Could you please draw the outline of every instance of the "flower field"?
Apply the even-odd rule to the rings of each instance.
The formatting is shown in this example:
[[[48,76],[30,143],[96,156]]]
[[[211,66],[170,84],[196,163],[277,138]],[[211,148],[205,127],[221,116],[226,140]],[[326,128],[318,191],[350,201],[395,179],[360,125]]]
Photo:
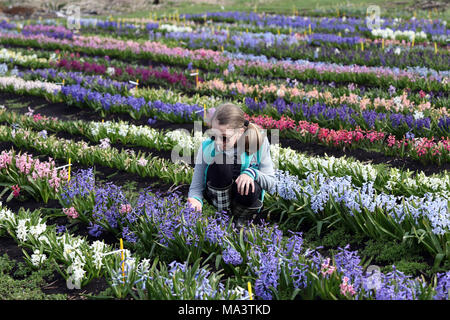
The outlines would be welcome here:
[[[444,19],[386,18],[378,29],[370,29],[362,17],[305,16],[239,12],[207,12],[166,17],[94,19],[82,16],[77,28],[64,19],[0,20],[0,255],[10,250],[16,252],[30,271],[52,270],[60,287],[53,298],[141,299],[162,300],[448,300],[450,296],[450,122],[449,96],[450,62],[449,30]],[[276,184],[266,195],[260,217],[240,229],[229,216],[206,203],[203,212],[196,211],[185,202],[194,171],[194,154],[206,137],[205,115],[226,101],[243,107],[247,119],[268,131],[271,157],[276,166]],[[9,272],[0,262],[0,299],[4,299],[1,279]]]

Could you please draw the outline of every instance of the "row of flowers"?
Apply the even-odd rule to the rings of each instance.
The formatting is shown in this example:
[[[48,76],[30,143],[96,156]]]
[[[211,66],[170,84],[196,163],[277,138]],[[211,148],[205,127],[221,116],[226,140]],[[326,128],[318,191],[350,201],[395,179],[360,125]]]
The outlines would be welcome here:
[[[393,30],[388,27],[377,29],[362,33],[352,32],[348,29],[341,30],[337,36],[335,31],[321,33],[317,30],[308,34],[308,30],[289,27],[260,26],[252,24],[245,24],[215,23],[204,25],[200,25],[188,20],[181,21],[159,22],[149,19],[136,19],[130,18],[114,20],[109,21],[89,18],[81,18],[77,21],[84,32],[92,32],[99,33],[112,32],[117,35],[124,36],[135,39],[147,36],[149,31],[164,33],[169,32],[199,32],[203,31],[209,33],[224,30],[230,35],[238,34],[242,32],[249,32],[263,34],[271,33],[281,35],[294,35],[299,39],[304,39],[310,36],[326,45],[330,43],[339,44],[354,43],[355,38],[358,44],[360,39],[368,44],[372,43],[378,43],[377,38],[381,37],[390,40],[386,44],[398,44],[405,45],[405,40],[412,41],[413,37],[416,42],[423,44],[430,44],[427,41],[427,36],[423,31],[417,32],[410,30]],[[70,34],[70,30],[65,28],[62,23],[52,19],[48,19],[43,22],[46,26],[42,25],[33,25],[32,29],[41,29],[45,33],[51,27],[66,31],[64,33]],[[13,24],[4,23],[1,27],[8,29],[16,29],[21,30],[20,26]],[[445,43],[442,38],[446,35],[433,35],[430,39]],[[364,38],[364,35],[369,36],[369,38]],[[402,42],[394,39],[402,39]],[[71,22],[70,18],[67,22]],[[376,40],[372,40],[373,36]]]
[[[249,280],[253,283],[257,299],[267,299],[288,297],[292,298],[299,294],[305,298],[342,299],[448,299],[448,289],[445,285],[449,274],[436,274],[437,283],[433,286],[411,278],[396,270],[386,275],[381,273],[374,277],[363,272],[358,254],[343,247],[332,259],[321,256],[317,251],[303,248],[301,235],[295,234],[285,239],[276,227],[252,227],[245,236],[249,244],[239,241],[239,234],[232,229],[226,218],[205,218],[180,205],[180,200],[176,195],[166,199],[146,193],[140,195],[132,215],[153,223],[149,225],[135,220],[128,221],[137,230],[141,229],[143,234],[149,230],[143,228],[147,226],[156,232],[148,236],[145,244],[166,243],[166,250],[177,253],[176,258],[184,257],[187,251],[178,249],[182,241],[197,234],[196,247],[213,255],[221,255],[219,262],[227,273],[235,276],[228,279],[226,288],[220,281],[219,273],[211,273],[196,260],[193,264],[173,262],[166,267],[160,263],[159,271],[155,260],[152,266],[149,259],[141,259],[127,250],[116,250],[101,241],[89,243],[83,238],[73,236],[68,233],[61,234],[55,227],[47,224],[38,211],[31,212],[22,210],[16,215],[2,205],[0,209],[0,227],[6,230],[20,244],[33,250],[33,255],[25,260],[37,268],[50,259],[68,268],[60,271],[73,287],[80,288],[96,277],[107,276],[116,298],[132,296],[137,299],[249,299],[249,293],[241,287]],[[166,235],[167,225],[172,232]],[[74,180],[80,182],[79,173]],[[242,278],[247,272],[250,278]],[[239,282],[242,286],[229,284]],[[149,211],[150,206],[158,209]],[[131,217],[131,211],[125,214]],[[197,228],[188,228],[194,224]],[[79,193],[76,197],[83,198]]]
[[[337,130],[320,127],[317,123],[302,121],[297,122],[289,117],[282,116],[280,120],[273,119],[271,116],[248,116],[252,121],[266,129],[274,128],[281,130],[284,135],[290,135],[294,134],[295,138],[308,142],[315,141],[329,145],[343,147],[348,146],[374,149],[392,155],[408,156],[426,162],[444,163],[448,161],[449,155],[449,138],[442,137],[440,140],[424,138],[415,138],[411,135],[403,137],[399,140],[394,136],[382,131],[365,131],[358,128],[350,131],[342,129]],[[53,95],[45,94],[52,101],[60,101],[64,99],[67,103],[82,106],[86,105],[100,112],[127,112],[136,119],[144,115],[149,116],[156,116],[161,119],[180,122],[184,122],[199,119],[204,109],[197,105],[190,105],[178,103],[172,105],[159,101],[148,102],[143,98],[136,98],[132,96],[126,96],[106,94],[83,88],[79,85],[73,86],[63,86],[60,92],[55,91]],[[2,77],[0,83],[4,90],[15,91],[15,77]],[[26,92],[25,86],[21,83],[19,92]],[[42,93],[42,88],[37,91],[33,91],[34,94]],[[22,80],[25,84],[28,82]]]
[[[379,109],[383,111],[410,112],[425,112],[425,116],[449,115],[446,107],[432,107],[431,98],[434,104],[442,105],[442,100],[434,98],[433,92],[427,93],[422,90],[416,95],[409,94],[404,90],[402,95],[394,96],[397,91],[396,87],[390,86],[387,97],[380,98],[379,92],[368,91],[363,97],[351,91],[358,91],[358,87],[353,84],[344,89],[333,89],[332,87],[320,88],[313,86],[310,90],[289,79],[285,82],[278,83],[268,81],[253,85],[244,82],[249,79],[238,79],[237,81],[230,79],[226,82],[217,78],[212,74],[205,74],[204,78],[213,78],[209,81],[200,77],[196,91],[202,94],[210,94],[219,95],[236,99],[250,96],[262,100],[273,101],[279,98],[292,102],[313,102],[318,101],[334,105],[345,103],[355,107],[359,110],[374,109]],[[160,85],[181,84],[180,89],[191,91],[194,85],[186,86],[189,82],[184,74],[176,71],[171,72],[167,70],[160,71],[143,68],[135,68],[124,65],[120,67],[104,67],[104,65],[93,62],[74,60],[61,59],[57,64],[61,69],[80,70],[90,73],[94,73],[123,80],[139,80],[142,85],[155,83]],[[127,82],[112,81],[93,76],[87,76],[85,81],[82,73],[58,72],[52,68],[23,71],[22,73],[12,69],[11,74],[17,74],[28,79],[42,79],[54,81],[65,81],[69,84],[74,83],[82,83],[86,86],[94,86],[102,90],[106,90],[111,93],[124,93],[130,89],[138,86]],[[2,49],[7,60],[12,59],[16,56],[24,56],[19,52]],[[25,62],[29,68],[36,67],[33,60]],[[55,53],[49,59],[51,60],[57,58]],[[50,66],[47,62],[40,66]],[[24,65],[21,61],[16,63]],[[152,77],[148,78],[151,72]],[[34,59],[39,59],[34,55]],[[372,95],[372,99],[367,96]]]
[[[359,161],[347,158],[321,157],[309,156],[295,151],[289,148],[283,148],[276,144],[271,144],[271,154],[273,162],[280,167],[301,178],[305,177],[309,171],[319,172],[326,176],[351,176],[353,183],[359,186],[366,182],[373,181],[375,190],[396,195],[411,195],[422,196],[426,193],[435,193],[444,198],[448,197],[447,191],[450,187],[450,177],[446,175],[437,175],[427,176],[422,172],[413,176],[413,172],[392,168],[388,169],[382,165],[363,164]],[[56,132],[64,131],[74,135],[82,135],[97,143],[108,138],[111,144],[119,142],[125,145],[135,145],[160,150],[171,150],[177,146],[184,152],[183,156],[190,156],[197,151],[205,136],[200,132],[194,132],[194,135],[184,130],[162,131],[144,126],[131,125],[122,121],[118,122],[108,121],[103,122],[69,121],[63,121],[46,117],[39,114],[29,115],[19,115],[14,112],[0,110],[0,121],[5,121],[11,124],[36,130]]]
[[[254,285],[256,297],[263,299],[274,299],[293,298],[299,295],[303,298],[350,299],[416,299],[425,298],[422,294],[426,285],[411,279],[394,270],[405,286],[399,287],[389,281],[390,277],[380,274],[374,286],[370,286],[369,276],[364,274],[357,253],[346,248],[341,248],[335,256],[330,258],[323,257],[315,250],[302,247],[303,240],[298,232],[284,236],[278,228],[267,224],[247,226],[245,231],[236,229],[226,215],[205,215],[183,205],[183,200],[176,194],[163,198],[155,196],[147,191],[142,192],[135,203],[129,203],[120,188],[106,187],[96,187],[92,182],[86,187],[85,179],[91,173],[80,171],[69,187],[70,195],[66,196],[67,206],[71,206],[89,218],[91,212],[99,227],[95,230],[123,228],[129,242],[139,242],[139,246],[147,253],[157,242],[171,254],[183,261],[188,260],[193,262],[205,254],[220,267],[241,286],[250,280]],[[138,268],[134,268],[130,273],[135,283],[121,280],[120,273],[116,274],[117,284],[125,283],[125,292],[121,291],[121,296],[126,296],[143,277]],[[444,290],[439,297],[445,296],[448,292]],[[410,287],[415,282],[415,291]],[[121,286],[116,286],[119,291]]]
[[[383,48],[374,45],[364,49],[366,45],[364,39],[357,37],[342,37],[325,34],[315,34],[305,37],[300,41],[296,35],[275,35],[271,33],[245,33],[231,35],[224,31],[207,32],[200,29],[197,33],[187,32],[167,32],[163,33],[150,30],[149,39],[170,44],[176,44],[191,49],[206,48],[214,50],[225,50],[231,52],[238,52],[259,55],[281,59],[288,59],[331,62],[349,65],[353,64],[371,66],[386,66],[404,68],[412,66],[419,66],[437,70],[448,70],[449,53],[443,51],[437,53],[428,49],[387,46]],[[404,50],[406,54],[399,54]],[[340,45],[335,44],[339,41]]]
[[[194,50],[183,49],[179,47],[170,48],[160,43],[147,41],[143,43],[137,42],[131,40],[125,41],[112,38],[76,36],[73,40],[49,38],[41,35],[28,36],[0,33],[0,42],[31,47],[41,47],[55,49],[71,49],[76,48],[90,54],[114,56],[114,57],[147,59],[168,64],[192,66],[209,70],[214,70],[218,68],[223,71],[232,65],[242,73],[249,75],[285,77],[301,79],[311,79],[352,82],[384,86],[388,83],[400,88],[424,88],[436,90],[445,89],[448,83],[448,76],[427,70],[413,68],[408,71],[404,71],[397,68],[392,69],[381,67],[351,66],[303,61],[281,61],[267,62],[254,55],[235,54],[202,49]],[[427,72],[433,75],[427,76]]]
[[[362,187],[354,186],[351,180],[352,176],[336,177],[326,177],[316,172],[306,173],[306,178],[301,180],[287,176],[280,175],[277,180],[277,187],[272,193],[276,191],[283,198],[288,200],[288,209],[292,199],[296,199],[296,192],[300,193],[297,199],[301,202],[298,206],[303,210],[295,210],[295,217],[302,212],[316,220],[323,219],[335,212],[341,213],[337,219],[348,224],[354,229],[364,232],[373,237],[386,235],[401,239],[407,236],[421,239],[427,249],[434,254],[439,255],[446,254],[445,241],[442,236],[446,234],[449,222],[447,203],[448,199],[440,197],[436,194],[426,193],[424,197],[411,196],[407,198],[403,196],[398,197],[384,193],[376,194],[372,181],[362,183]],[[16,144],[28,146],[22,141],[31,137],[30,131],[21,130],[15,134],[8,140],[15,140]],[[164,170],[171,181],[177,184],[183,181],[176,179],[177,172],[167,172],[175,169],[168,165]],[[55,143],[46,143],[53,147],[52,152],[55,157],[62,157],[57,153],[62,146]],[[117,156],[116,161],[125,162],[128,161],[107,146],[107,151]],[[36,138],[32,143],[43,152],[48,152]],[[185,167],[184,174],[189,178],[192,174],[192,168]],[[286,210],[286,205],[277,200],[273,204]],[[365,215],[363,220],[352,221],[355,216]],[[79,157],[78,161],[85,162],[86,157]],[[122,168],[121,164],[113,164],[116,168]],[[423,218],[425,217],[431,222],[431,227]],[[99,158],[95,158],[95,163],[102,163]],[[93,154],[98,152],[95,148],[91,148]],[[418,229],[426,230],[425,234],[418,231]],[[292,181],[297,182],[300,187],[296,186]],[[341,202],[344,206],[344,211],[340,206]],[[75,147],[68,148],[72,152]],[[410,234],[411,230],[415,230],[414,234]],[[45,140],[51,140],[50,136]],[[158,172],[162,168],[156,168]]]
[[[394,155],[407,156],[425,162],[447,163],[449,161],[450,141],[450,137],[442,137],[438,139],[404,137],[399,140],[392,135],[382,132],[371,130],[365,131],[358,128],[354,130],[337,130],[320,127],[317,123],[312,123],[305,121],[297,121],[283,116],[280,120],[276,120],[269,116],[260,116],[247,116],[247,119],[267,129],[279,129],[281,132],[305,142],[316,142],[331,146],[346,147],[361,147],[370,150],[375,150],[380,151],[388,155]]]
[[[291,114],[297,120],[304,119],[317,121],[323,125],[328,125],[332,124],[337,127],[342,127],[342,125],[349,127],[360,126],[364,129],[375,129],[393,133],[398,137],[406,133],[418,135],[433,136],[446,135],[450,121],[449,117],[445,116],[439,119],[433,120],[427,117],[424,117],[422,111],[417,111],[412,115],[408,114],[405,116],[400,113],[388,113],[369,111],[363,111],[359,114],[346,105],[342,105],[337,108],[331,108],[324,104],[317,103],[311,106],[307,103],[300,104],[292,103],[287,105],[284,99],[278,97],[270,110],[275,111],[275,116],[285,113]],[[262,112],[267,113],[267,101],[255,102],[247,97],[245,101],[248,108],[254,112]],[[403,102],[409,104],[409,102],[403,95]],[[133,106],[139,113],[141,108]],[[306,96],[303,97],[309,99],[312,95]],[[115,95],[116,99],[120,100],[118,95]],[[357,100],[358,96],[351,97]],[[63,93],[65,93],[65,88],[62,89]],[[396,98],[396,102],[401,103]]]
[[[31,257],[24,249],[25,260],[29,265],[37,269],[47,263],[56,263],[61,274],[65,279],[69,289],[80,289],[94,279],[102,277],[106,278],[116,298],[125,298],[121,294],[129,288],[134,286],[135,291],[126,293],[130,296],[134,294],[136,299],[195,299],[248,300],[249,296],[247,291],[240,287],[231,287],[220,282],[222,275],[218,273],[211,273],[205,266],[183,264],[175,261],[169,264],[161,263],[156,259],[152,262],[148,259],[140,259],[134,256],[129,249],[116,250],[111,246],[102,241],[97,240],[91,243],[85,238],[74,236],[55,225],[47,225],[45,218],[41,217],[39,211],[30,212],[21,210],[16,214],[0,204],[0,229],[6,230],[20,245],[32,250]],[[138,270],[139,279],[134,279]],[[124,279],[127,285],[124,287]]]
[[[338,186],[346,186],[344,194],[348,196],[350,200],[346,201],[342,200],[342,193],[341,195],[341,199],[346,205],[347,209],[355,210],[360,209],[358,202],[355,206],[355,199],[350,196],[356,194],[360,196],[362,193],[365,197],[361,200],[361,198],[355,198],[361,203],[364,199],[364,204],[371,203],[370,207],[368,207],[369,214],[374,214],[374,210],[376,211],[381,209],[373,208],[374,204],[378,204],[380,208],[386,209],[391,208],[395,209],[396,217],[401,221],[391,218],[389,227],[395,229],[393,231],[386,227],[386,223],[380,222],[383,227],[377,229],[378,224],[363,224],[367,227],[363,230],[373,236],[379,236],[380,229],[384,232],[388,232],[389,235],[394,235],[398,237],[400,232],[404,238],[405,234],[404,229],[400,226],[399,222],[407,221],[407,223],[412,223],[411,220],[415,223],[421,222],[424,223],[422,220],[418,221],[421,213],[430,218],[433,229],[431,230],[427,229],[427,236],[431,233],[440,235],[449,227],[444,224],[448,221],[448,217],[445,219],[445,213],[449,211],[444,208],[447,202],[443,200],[439,200],[439,197],[435,197],[428,195],[425,198],[411,197],[402,201],[402,197],[398,198],[391,196],[375,195],[372,188],[365,185],[361,188],[355,187],[351,185],[351,178],[347,177],[343,178],[331,178],[328,180],[334,180],[343,179],[347,181],[346,185],[343,181],[339,181],[335,184]],[[309,193],[311,203],[308,208],[318,211],[321,205],[321,200],[323,204],[324,195],[319,193],[313,193]],[[281,179],[280,178],[277,183],[278,193],[282,195],[282,197],[292,200],[293,199],[286,195],[286,190],[290,190],[292,195],[292,190],[299,190],[291,187],[293,187]],[[303,180],[304,184],[300,186],[305,188],[309,185],[312,190],[316,189],[320,186],[324,185],[323,181],[317,182],[316,178],[312,179],[310,174],[308,174],[307,178]],[[435,254],[438,249],[440,254],[443,252],[445,253],[445,249],[432,247],[431,248],[427,247],[431,252],[432,250]],[[395,206],[392,207],[393,203],[399,203],[403,203],[403,207]],[[423,203],[422,207],[415,206],[414,203]],[[376,217],[383,219],[384,215],[376,214]],[[110,189],[107,193],[109,195],[113,195],[113,193]],[[284,189],[280,189],[279,185],[287,187]],[[411,211],[413,215],[412,218],[408,215]],[[427,238],[424,242],[427,245],[429,245]],[[444,214],[442,218],[436,220],[436,217],[442,216]],[[411,200],[413,204],[407,205],[409,204],[408,200]],[[423,206],[429,210],[424,212]],[[399,223],[395,227],[391,226],[395,223]],[[348,211],[344,211],[342,212],[348,215]],[[327,190],[332,190],[329,185]],[[371,200],[375,196],[375,199],[372,203]],[[316,201],[318,206],[314,207]],[[420,235],[423,241],[423,234]],[[418,237],[419,235],[409,235]],[[351,193],[352,189],[356,192]],[[115,200],[119,197],[114,196]],[[102,197],[93,197],[97,199]],[[342,188],[338,190],[342,192]],[[349,201],[352,199],[354,200],[353,202]],[[399,210],[403,208],[403,212]],[[329,198],[325,197],[326,201]],[[274,202],[279,204],[279,201]],[[86,212],[92,212],[91,210]]]
[[[30,54],[24,54],[25,50],[13,50],[3,49],[0,52],[0,60],[5,62],[12,66],[16,67],[16,65],[33,69],[38,68],[47,68],[54,67],[63,70],[72,71],[80,71],[86,74],[94,74],[103,75],[113,79],[140,81],[142,85],[162,84],[184,88],[189,88],[195,86],[195,81],[192,79],[188,79],[184,73],[166,67],[158,68],[138,66],[101,59],[95,59],[86,57],[80,58],[79,53],[69,55],[66,51],[62,58],[57,53],[41,52]],[[2,73],[6,73],[3,69]]]
[[[10,200],[14,197],[17,198],[25,193],[31,196],[37,201],[42,201],[46,204],[50,198],[55,199],[62,186],[68,179],[68,172],[67,168],[56,168],[54,160],[50,159],[47,161],[41,161],[26,153],[16,153],[13,151],[4,151],[0,152],[0,185],[4,186],[4,190],[1,194],[11,191],[7,199]]]
[[[442,108],[433,107],[430,101],[434,93],[428,94],[422,90],[417,94],[408,94],[405,89],[401,95],[394,96],[397,91],[395,87],[391,86],[387,94],[383,92],[386,97],[380,98],[380,94],[369,91],[363,97],[351,91],[358,91],[358,87],[354,83],[343,90],[336,90],[331,87],[319,88],[313,86],[309,91],[304,83],[289,80],[285,81],[262,81],[258,84],[245,83],[249,80],[244,78],[233,80],[227,69],[224,77],[231,77],[226,81],[219,79],[213,74],[207,74],[200,77],[196,91],[202,94],[211,94],[243,98],[248,96],[264,100],[273,101],[279,97],[291,102],[310,101],[319,101],[331,104],[345,103],[354,105],[363,110],[370,109],[380,109],[385,111],[408,112],[419,111],[434,114],[448,114],[447,108]],[[148,79],[148,72],[153,70],[142,68],[124,67],[122,68],[114,66],[106,68],[98,62],[92,61],[67,60],[63,58],[56,65],[59,69],[76,70],[124,80],[139,80],[142,85],[156,83],[161,85],[168,84],[172,85],[177,83],[181,83],[180,90],[193,90],[194,85],[190,84],[193,80],[188,81],[184,75],[175,71],[153,72],[152,78]],[[68,81],[65,83],[78,83],[85,82],[89,86],[95,76],[87,77],[88,81],[82,81],[84,73],[64,72],[51,68],[45,69],[29,70],[17,73],[22,77],[26,76],[31,79],[45,79],[55,81]],[[104,87],[109,88],[111,93],[121,93],[137,86],[127,82],[110,82],[106,79],[98,78]],[[433,105],[439,101],[434,99]],[[374,98],[367,97],[370,93]],[[41,66],[50,66],[47,63]],[[162,73],[166,72],[168,77]]]
[[[450,117],[446,116],[435,118],[426,117],[422,112],[417,111],[412,114],[407,114],[392,112],[380,112],[369,110],[362,110],[343,104],[333,107],[326,104],[318,102],[314,103],[286,103],[284,99],[278,98],[271,105],[265,101],[258,102],[248,97],[244,101],[249,113],[253,115],[266,115],[278,119],[283,116],[287,116],[297,120],[304,120],[317,122],[321,126],[333,129],[352,129],[359,127],[365,130],[375,130],[384,132],[399,137],[406,135],[412,137],[416,136],[421,137],[444,136],[448,136],[450,132]]]
[[[359,32],[369,34],[372,30],[366,26],[367,19],[342,17],[336,18],[329,18],[323,17],[317,18],[313,17],[295,16],[278,15],[237,12],[209,12],[202,14],[187,14],[181,15],[182,19],[201,21],[208,19],[221,22],[222,21],[230,23],[237,22],[242,25],[242,21],[259,26],[274,26],[278,28],[296,28],[306,30],[310,29],[315,32],[317,31],[336,32],[348,30],[349,33]],[[424,19],[414,19],[404,20],[392,19],[382,19],[381,29],[390,29],[403,31],[408,30],[416,32],[422,32],[432,35],[447,35],[446,21],[436,20],[432,21]]]
[[[119,150],[111,146],[108,139],[102,140],[99,145],[90,145],[84,141],[75,142],[71,140],[61,139],[43,132],[37,132],[32,130],[12,127],[8,126],[0,126],[0,141],[10,141],[20,148],[33,149],[43,154],[47,154],[53,158],[65,161],[71,159],[72,164],[79,163],[85,165],[101,165],[119,170],[137,174],[142,177],[158,177],[160,180],[177,184],[190,182],[192,178],[192,171],[186,163],[172,163],[169,161],[140,152],[137,153],[132,150],[125,149]]]
[[[297,219],[307,219],[317,224],[317,228],[330,224],[340,223],[345,225],[354,232],[362,232],[374,238],[387,237],[402,241],[413,238],[435,257],[435,263],[440,263],[449,257],[447,237],[449,233],[450,221],[450,212],[448,206],[448,199],[428,193],[423,197],[412,196],[408,197],[397,197],[393,195],[384,193],[377,193],[373,187],[373,182],[363,183],[362,187],[355,187],[350,176],[336,177],[328,177],[316,172],[308,173],[305,179],[300,179],[282,171],[277,171],[276,185],[271,192],[280,196],[268,201],[271,213],[279,212]]]
[[[155,29],[151,24],[150,34],[139,32],[140,38],[146,39],[150,36],[150,40],[165,41],[169,44],[174,42],[179,45],[184,43],[184,46],[192,49],[197,48],[207,48],[215,50],[223,49],[235,52],[236,51],[257,54],[263,54],[269,57],[300,59],[305,59],[317,61],[330,61],[348,64],[356,64],[376,66],[381,64],[390,66],[405,67],[415,65],[420,65],[439,70],[446,70],[448,57],[446,53],[437,54],[431,50],[423,51],[420,47],[406,55],[399,55],[395,47],[381,48],[378,53],[378,46],[372,47],[365,52],[358,52],[361,42],[366,43],[366,39],[356,36],[344,37],[336,35],[315,33],[310,35],[292,34],[274,34],[269,32],[261,33],[248,32],[242,33],[232,33],[228,30],[216,30],[209,28],[198,28],[193,32],[191,28],[173,26],[174,31],[167,31],[167,28]],[[129,26],[125,28],[130,31],[125,33],[119,31],[119,35],[133,39],[137,38],[135,29]],[[390,35],[387,30],[372,30],[372,34],[377,31],[385,38]],[[411,32],[396,31],[399,37],[411,37]],[[415,41],[425,38],[423,33],[416,33]],[[44,27],[41,32],[46,35],[48,27]],[[322,50],[317,50],[314,46],[319,44]],[[34,26],[35,30],[39,30],[39,26]],[[313,45],[305,47],[305,43]],[[25,29],[21,32],[25,34]],[[356,52],[354,49],[356,44]]]

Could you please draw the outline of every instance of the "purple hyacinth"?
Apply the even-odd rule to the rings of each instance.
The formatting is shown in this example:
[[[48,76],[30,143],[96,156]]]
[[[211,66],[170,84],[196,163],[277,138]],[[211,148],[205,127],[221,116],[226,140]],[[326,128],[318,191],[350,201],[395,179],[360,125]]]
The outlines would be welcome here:
[[[241,254],[233,248],[234,247],[229,246],[222,252],[222,256],[224,261],[226,264],[230,264],[235,266],[240,265],[243,261]]]

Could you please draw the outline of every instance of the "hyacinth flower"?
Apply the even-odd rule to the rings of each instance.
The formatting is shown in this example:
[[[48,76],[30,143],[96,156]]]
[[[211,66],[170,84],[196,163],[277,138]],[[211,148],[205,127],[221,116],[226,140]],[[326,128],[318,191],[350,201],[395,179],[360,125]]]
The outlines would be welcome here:
[[[199,66],[215,70],[218,66],[228,66],[229,62],[242,69],[245,73],[250,72],[256,68],[265,73],[271,73],[274,68],[282,70],[286,77],[299,76],[301,80],[304,76],[311,77],[311,73],[316,75],[321,74],[320,78],[327,77],[331,74],[335,77],[337,73],[345,76],[346,73],[369,74],[371,82],[378,83],[379,79],[388,77],[395,80],[407,77],[411,86],[421,85],[424,79],[419,75],[397,69],[390,69],[379,67],[343,66],[312,63],[297,60],[295,64],[288,61],[271,62],[267,63],[263,62],[246,61],[247,56],[242,56],[238,58],[231,58],[225,57],[222,53],[210,50],[199,49],[197,50],[190,50],[178,48],[169,48],[164,45],[151,42],[147,42],[142,44],[129,41],[125,44],[136,54],[148,54],[152,53],[153,58],[165,56],[171,57],[186,64],[193,61]],[[65,39],[61,40],[47,37],[40,35],[20,36],[0,33],[1,41],[16,41],[22,38],[43,43],[56,43],[64,46],[71,45],[82,47],[88,47],[102,51],[111,49],[124,51],[125,41],[109,38],[89,37],[78,36],[72,41]],[[428,78],[433,81],[432,86],[433,87],[442,85],[438,82],[447,82],[448,76],[430,71],[434,74]],[[366,84],[369,78],[365,78]],[[305,75],[300,77],[301,72]],[[399,81],[396,86],[401,85]]]
[[[102,93],[76,85],[70,86],[63,86],[61,90],[62,95],[72,99],[76,103],[86,103],[101,112],[128,109],[133,117],[139,118],[143,115],[152,116],[154,115],[161,119],[183,120],[184,121],[195,119],[195,112],[203,109],[197,105],[189,105],[181,103],[170,104],[159,101],[147,101],[143,98],[136,98],[132,96],[123,96],[119,94]]]
[[[160,70],[149,68],[136,68],[130,66],[123,68],[113,66],[114,71],[113,75],[109,72],[109,76],[119,79],[130,79],[132,80],[139,79],[142,84],[158,83],[159,79],[168,83],[166,84],[173,85],[178,84],[183,87],[189,87],[191,85],[185,75],[181,73],[171,72],[165,69]],[[81,71],[85,73],[91,73],[104,75],[108,74],[108,70],[106,66],[98,64],[94,62],[81,62],[78,60],[67,60],[64,57],[54,64],[56,67],[68,70],[72,70]]]
[[[283,116],[278,121],[267,115],[252,116],[246,115],[247,119],[257,124],[266,129],[278,129],[282,131],[289,129],[285,134],[290,134],[295,130],[298,134],[293,135],[298,139],[308,142],[315,141],[333,146],[356,146],[360,145],[372,148],[377,145],[385,154],[394,155],[409,156],[424,162],[431,161],[441,163],[448,161],[450,146],[450,138],[441,137],[441,140],[436,139],[418,138],[410,139],[404,138],[397,140],[394,136],[383,132],[372,130],[365,131],[360,129],[353,130],[335,130],[326,128],[322,128],[316,123],[311,123],[307,121],[298,121],[298,123],[289,117]]]
[[[424,197],[399,197],[382,193],[376,194],[373,188],[373,182],[364,183],[362,187],[353,187],[350,176],[338,177],[325,177],[320,173],[314,172],[308,173],[306,179],[301,180],[281,171],[276,171],[276,184],[271,191],[292,204],[292,199],[301,208],[307,207],[300,215],[305,217],[316,223],[333,215],[336,219],[342,219],[343,223],[353,230],[362,232],[374,238],[384,235],[402,240],[406,230],[413,228],[423,228],[426,232],[423,236],[415,235],[429,252],[436,256],[437,261],[445,252],[445,235],[450,226],[450,219],[447,199],[427,193]],[[285,207],[283,203],[275,203],[272,209]]]
[[[56,168],[54,160],[50,158],[49,161],[41,161],[26,153],[22,154],[17,154],[13,151],[3,151],[0,155],[0,171],[2,174],[1,181],[8,184],[12,189],[10,200],[12,196],[17,197],[21,194],[27,194],[31,196],[37,201],[44,201],[46,204],[50,198],[56,199],[61,188],[67,179],[67,170],[64,168],[59,170]]]

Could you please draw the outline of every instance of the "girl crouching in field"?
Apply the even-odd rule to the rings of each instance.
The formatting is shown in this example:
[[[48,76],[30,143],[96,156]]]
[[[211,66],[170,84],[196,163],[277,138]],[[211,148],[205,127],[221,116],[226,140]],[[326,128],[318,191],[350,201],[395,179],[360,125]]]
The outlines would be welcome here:
[[[240,226],[245,221],[254,217],[259,213],[263,205],[265,191],[270,190],[274,183],[274,168],[270,153],[270,145],[267,137],[263,134],[258,126],[245,119],[243,109],[233,104],[227,103],[218,107],[210,120],[212,128],[208,131],[210,138],[203,142],[197,153],[195,169],[188,196],[188,201],[195,209],[202,211],[203,198],[216,207],[218,211],[229,210]]]

